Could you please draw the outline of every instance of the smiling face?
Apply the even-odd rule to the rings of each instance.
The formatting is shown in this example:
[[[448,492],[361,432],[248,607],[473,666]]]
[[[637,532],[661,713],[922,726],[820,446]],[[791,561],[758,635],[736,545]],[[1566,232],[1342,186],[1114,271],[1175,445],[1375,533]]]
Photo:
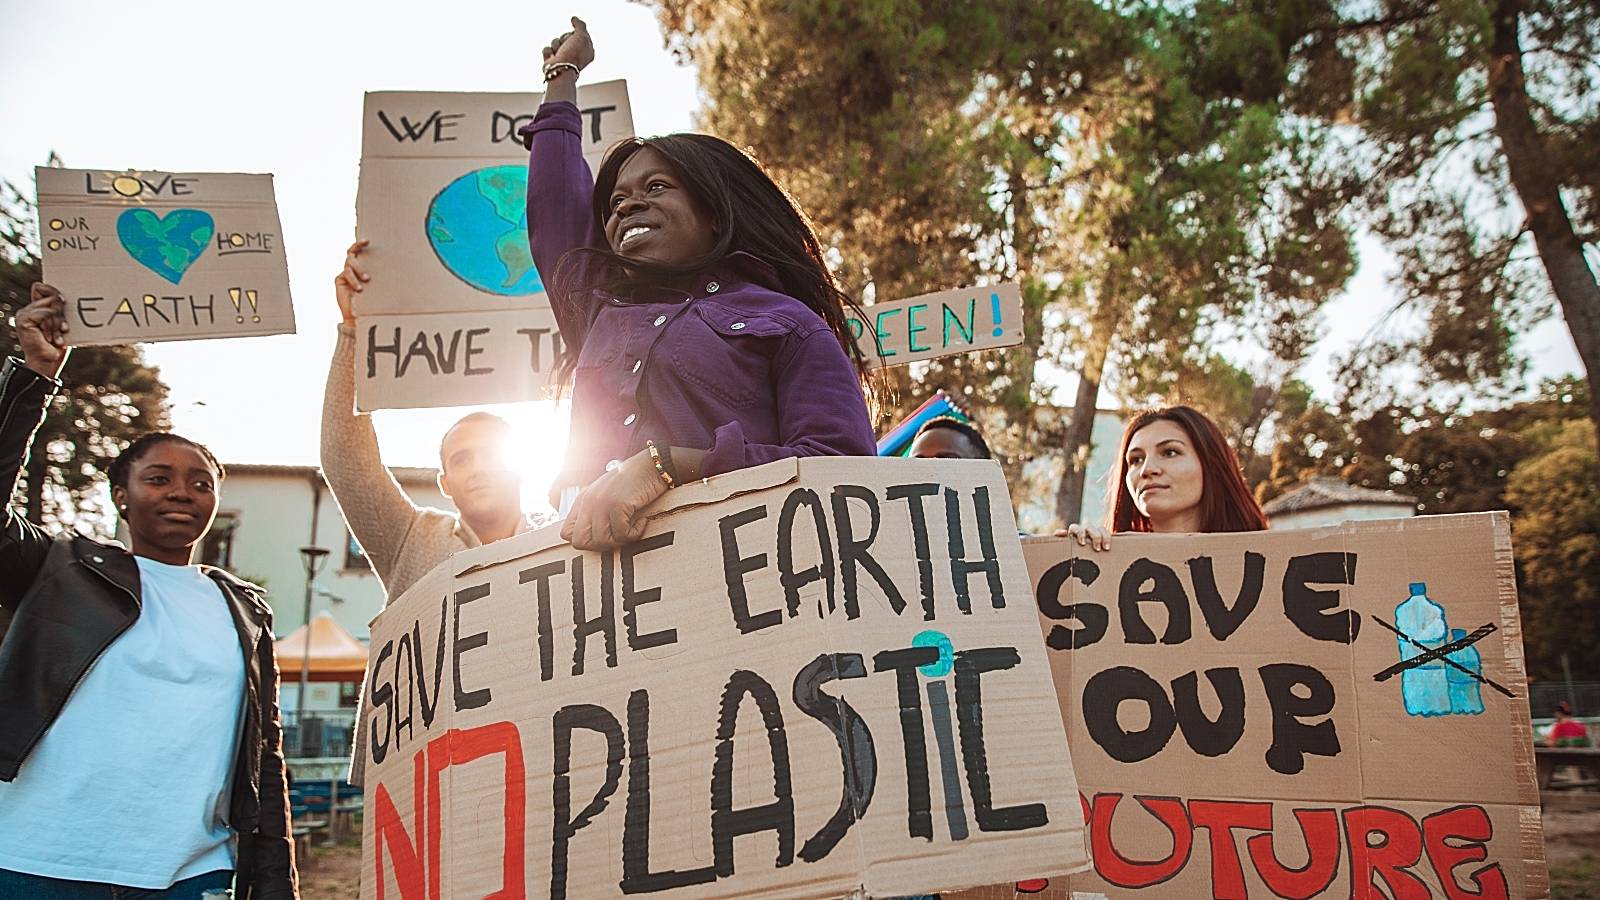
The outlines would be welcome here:
[[[180,441],[164,441],[153,445],[130,465],[126,484],[113,487],[113,500],[127,524],[132,553],[174,565],[188,565],[193,547],[207,532],[216,514],[218,472],[198,449]]]
[[[1128,443],[1125,458],[1125,484],[1138,510],[1150,520],[1152,529],[1157,532],[1192,532],[1200,530],[1200,504],[1204,488],[1203,470],[1192,440],[1182,426],[1170,420],[1159,419],[1133,433]]]
[[[613,252],[628,259],[674,266],[689,264],[708,255],[716,247],[717,235],[715,218],[707,207],[689,190],[673,165],[659,151],[647,146],[634,152],[622,165],[608,200],[609,215],[605,224],[606,238]]]

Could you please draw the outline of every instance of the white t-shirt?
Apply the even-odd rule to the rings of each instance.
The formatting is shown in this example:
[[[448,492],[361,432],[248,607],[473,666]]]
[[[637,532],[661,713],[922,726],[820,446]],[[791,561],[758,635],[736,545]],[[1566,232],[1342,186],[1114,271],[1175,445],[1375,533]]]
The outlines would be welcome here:
[[[160,890],[199,874],[235,867],[233,833],[226,820],[244,705],[244,652],[222,590],[196,566],[173,566],[137,556],[142,585],[142,610],[137,620],[104,651],[83,678],[58,717],[27,758],[14,782],[0,782],[0,868],[48,877]]]

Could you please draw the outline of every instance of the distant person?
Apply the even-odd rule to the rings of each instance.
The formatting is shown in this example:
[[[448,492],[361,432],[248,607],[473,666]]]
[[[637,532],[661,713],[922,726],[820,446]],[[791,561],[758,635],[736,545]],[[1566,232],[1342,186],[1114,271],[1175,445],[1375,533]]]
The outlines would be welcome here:
[[[117,897],[190,900],[232,889],[237,900],[293,900],[298,894],[279,712],[272,615],[260,588],[213,567],[191,564],[193,552],[214,521],[224,470],[206,448],[177,434],[149,433],[133,441],[110,465],[111,498],[129,537],[129,548],[35,525],[7,504],[0,525],[0,606],[12,617],[0,645],[0,900],[69,900]],[[23,357],[0,364],[0,480],[10,497],[67,358],[65,304],[57,289],[36,283],[14,326]]]
[[[930,420],[920,427],[913,439],[908,456],[914,458],[969,459],[991,459],[992,455],[980,432],[971,424],[950,416],[940,416]]]
[[[1112,533],[1211,533],[1267,530],[1268,522],[1245,481],[1236,455],[1215,422],[1191,407],[1178,405],[1157,408],[1137,414],[1124,430],[1109,492],[1109,511],[1104,526],[1074,524],[1056,534],[1075,538],[1080,545],[1108,551]]]
[[[1555,709],[1555,720],[1546,731],[1543,744],[1550,746],[1585,747],[1590,745],[1586,726],[1580,721],[1572,717],[1572,708],[1568,701],[1559,701]]]
[[[647,526],[641,511],[678,484],[783,459],[830,455],[874,456],[875,443],[863,388],[867,369],[847,325],[853,302],[840,290],[806,217],[754,159],[720,138],[693,133],[626,139],[610,149],[594,177],[584,159],[583,124],[576,102],[578,73],[595,58],[594,44],[582,20],[572,18],[573,29],[543,49],[545,98],[531,123],[520,130],[530,149],[527,210],[530,247],[567,350],[556,381],[572,393],[571,431],[566,458],[553,490],[564,522],[561,535],[579,549],[608,549],[639,539]]]
[[[349,247],[344,268],[333,281],[342,321],[325,388],[320,447],[321,467],[340,510],[383,587],[387,604],[456,552],[513,536],[531,527],[521,507],[521,477],[507,464],[505,443],[511,428],[502,418],[481,411],[464,417],[446,431],[440,442],[438,488],[461,510],[459,514],[414,504],[383,463],[371,416],[355,412],[355,354],[357,321],[353,309],[353,296],[363,291],[372,278],[359,256],[369,242],[359,239]],[[350,782],[361,784],[365,738],[363,728],[356,729]]]

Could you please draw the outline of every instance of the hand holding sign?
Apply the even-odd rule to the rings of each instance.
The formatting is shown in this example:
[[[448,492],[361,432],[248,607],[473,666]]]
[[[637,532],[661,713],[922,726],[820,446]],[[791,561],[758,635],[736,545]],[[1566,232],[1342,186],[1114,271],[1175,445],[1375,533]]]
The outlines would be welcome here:
[[[348,249],[344,269],[334,279],[337,300],[344,324],[352,327],[357,323],[353,308],[353,294],[363,291],[365,282],[370,281],[370,276],[358,261],[357,256],[365,249],[369,242],[363,239],[355,241]]]
[[[1090,547],[1097,551],[1109,551],[1111,544],[1111,532],[1106,528],[1099,526],[1074,523],[1065,528],[1054,531],[1054,537],[1069,537],[1075,540],[1079,546]]]
[[[70,352],[66,342],[65,300],[57,289],[47,284],[35,283],[31,289],[30,303],[14,318],[15,335],[27,367],[46,377],[56,378]]]
[[[617,467],[606,472],[581,492],[561,531],[562,538],[571,542],[575,548],[586,550],[611,549],[640,540],[649,521],[641,512],[666,492],[667,486],[657,474],[647,452],[641,451]]]

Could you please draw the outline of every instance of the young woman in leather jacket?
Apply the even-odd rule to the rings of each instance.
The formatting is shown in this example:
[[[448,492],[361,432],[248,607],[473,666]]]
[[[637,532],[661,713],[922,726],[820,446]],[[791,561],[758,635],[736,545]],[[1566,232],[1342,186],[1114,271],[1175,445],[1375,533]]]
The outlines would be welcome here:
[[[7,505],[0,520],[0,626],[9,618],[0,642],[0,897],[54,900],[124,896],[192,900],[233,887],[237,900],[292,900],[298,896],[281,743],[271,613],[258,588],[212,567],[190,565],[191,554],[214,518],[223,469],[203,446],[175,435],[157,432],[136,440],[111,466],[112,498],[129,535],[131,550],[75,534],[50,532]],[[0,484],[13,487],[66,358],[64,302],[55,288],[35,284],[29,305],[15,317],[15,330],[24,358],[0,364]]]

